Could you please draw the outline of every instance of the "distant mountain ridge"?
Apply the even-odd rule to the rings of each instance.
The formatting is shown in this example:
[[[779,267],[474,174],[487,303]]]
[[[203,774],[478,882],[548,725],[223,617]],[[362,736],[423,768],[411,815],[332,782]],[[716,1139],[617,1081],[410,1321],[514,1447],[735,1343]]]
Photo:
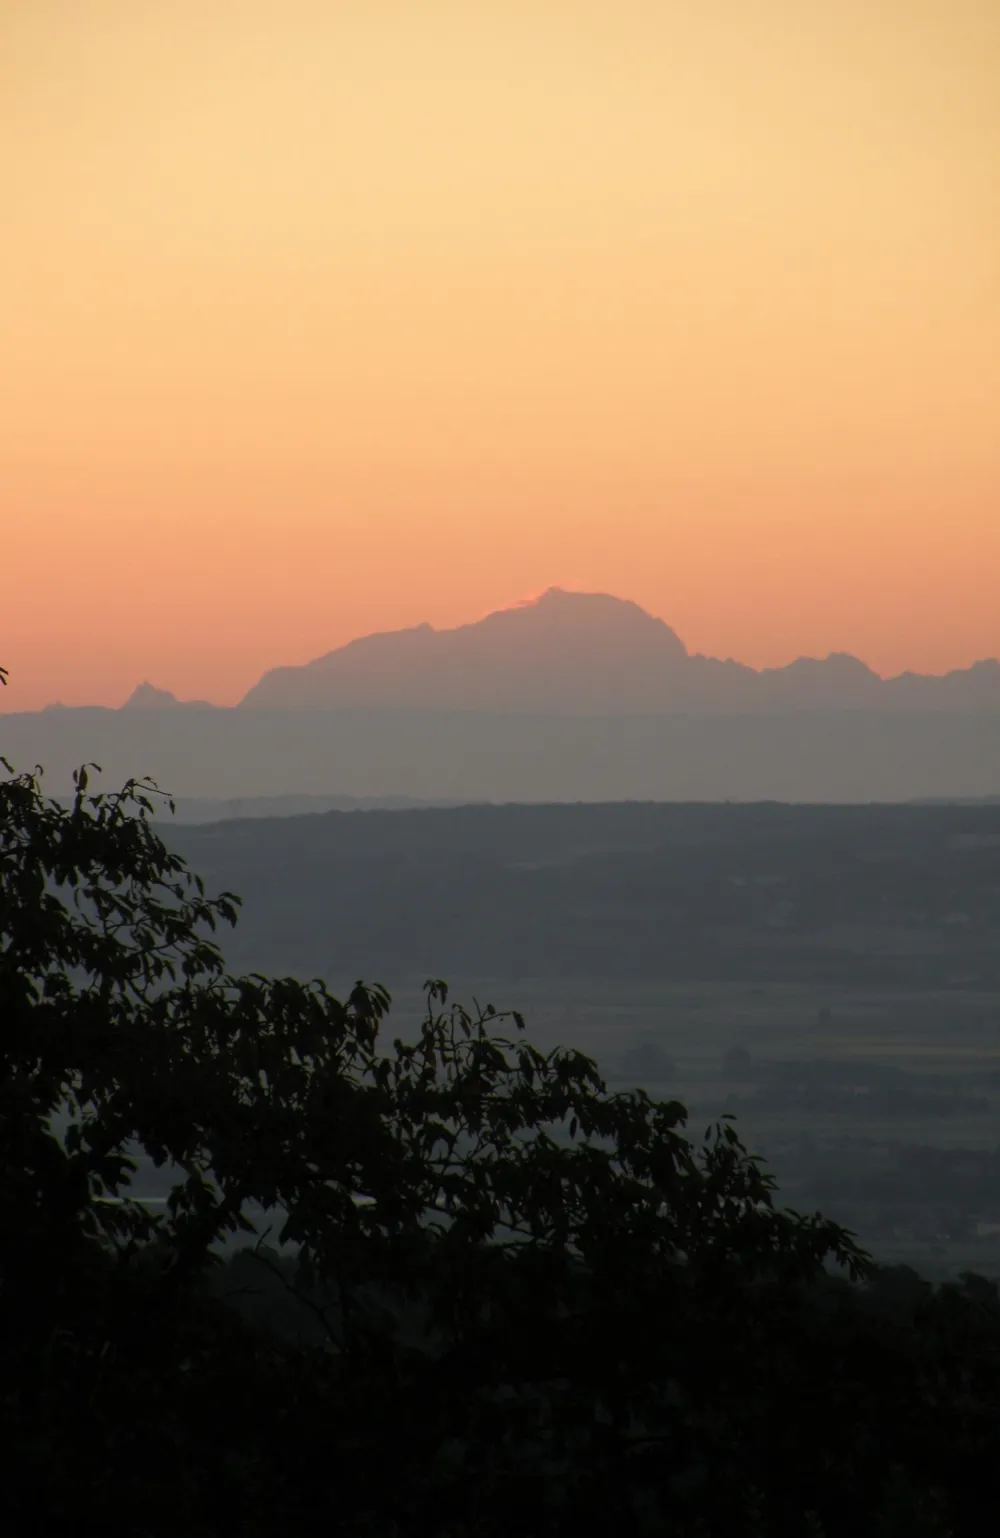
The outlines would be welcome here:
[[[840,652],[821,659],[802,657],[783,667],[757,670],[738,662],[689,653],[675,631],[634,603],[610,595],[550,589],[534,602],[491,613],[477,622],[439,631],[427,624],[360,637],[306,664],[272,668],[246,693],[238,710],[320,710],[346,708],[487,711],[591,716],[671,713],[754,714],[793,709],[1000,710],[1000,662],[992,658],[938,677],[908,672],[884,681],[858,658]]]
[[[430,808],[447,808],[461,803],[445,800],[418,799],[401,796],[284,795],[256,797],[174,797],[174,812],[162,801],[152,801],[153,816],[174,820],[181,825],[195,825],[225,822],[322,815],[328,812],[409,811]],[[73,797],[55,797],[66,809],[73,805]]]
[[[269,671],[235,708],[181,701],[146,682],[120,708],[64,707],[0,715],[0,751],[14,765],[43,764],[52,792],[69,794],[74,770],[83,762],[100,764],[109,783],[147,774],[187,804],[187,817],[254,816],[248,797],[280,816],[294,803],[273,804],[273,797],[318,797],[324,803],[532,801],[679,801],[756,800],[842,802],[984,798],[1000,793],[1000,664],[993,660],[937,678],[906,674],[885,681],[854,657],[802,658],[783,668],[761,670],[691,654],[667,624],[619,598],[549,591],[540,600],[455,629],[436,631],[428,625],[359,639],[304,666]]]
[[[157,710],[182,708],[195,709],[215,709],[209,702],[201,700],[181,701],[170,691],[155,687],[147,681],[143,681],[132,693],[121,708],[126,709],[153,709]]]

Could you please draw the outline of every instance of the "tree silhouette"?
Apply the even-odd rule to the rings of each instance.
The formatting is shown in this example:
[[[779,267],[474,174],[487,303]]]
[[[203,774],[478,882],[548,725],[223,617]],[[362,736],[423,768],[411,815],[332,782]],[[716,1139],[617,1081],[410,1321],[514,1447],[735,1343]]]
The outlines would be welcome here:
[[[17,774],[7,762],[0,790],[0,1175],[5,1202],[0,1252],[0,1347],[11,1532],[142,1534],[268,1534],[330,1525],[347,1534],[464,1533],[614,1531],[700,1533],[860,1532],[888,1488],[912,1533],[931,1486],[889,1469],[922,1444],[907,1375],[912,1352],[851,1303],[853,1284],[875,1275],[869,1260],[840,1225],[777,1208],[772,1180],[725,1119],[691,1142],[683,1105],[608,1090],[590,1058],[531,1046],[519,1015],[449,1004],[446,984],[432,980],[418,1038],[385,1040],[389,994],[360,980],[343,1002],[318,981],[230,975],[213,932],[239,915],[233,893],[211,897],[151,824],[157,786],[134,780],[112,795],[91,792],[91,765],[77,772],[71,807],[45,799],[38,774]],[[133,1198],[137,1152],[171,1173],[171,1195],[159,1212]],[[250,1319],[254,1280],[286,1309],[281,1329]],[[252,1218],[261,1207],[276,1213],[278,1251],[256,1242]],[[220,1242],[247,1234],[239,1272],[221,1262]],[[848,1277],[838,1291],[826,1274],[832,1265]],[[879,1414],[897,1429],[874,1438]]]

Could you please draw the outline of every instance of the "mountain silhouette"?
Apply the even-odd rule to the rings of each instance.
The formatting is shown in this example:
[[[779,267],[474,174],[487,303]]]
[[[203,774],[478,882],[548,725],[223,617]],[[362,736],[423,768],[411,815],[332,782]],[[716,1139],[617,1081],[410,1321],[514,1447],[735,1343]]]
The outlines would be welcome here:
[[[906,673],[885,681],[858,659],[841,653],[762,670],[689,652],[669,625],[615,596],[552,590],[536,601],[494,613],[475,623],[440,631],[426,625],[360,638],[308,664],[269,671],[236,708],[210,707],[143,683],[122,708],[58,707],[0,714],[0,750],[14,764],[43,764],[54,791],[71,796],[73,771],[83,762],[101,763],[109,784],[148,774],[175,797],[221,803],[204,815],[229,815],[220,804],[253,799],[274,810],[274,797],[317,797],[327,804],[382,802],[763,800],[847,803],[994,797],[1000,787],[1000,663],[993,659],[935,678]]]
[[[680,670],[687,659],[686,649],[671,628],[633,603],[599,594],[580,594],[551,589],[537,601],[492,613],[478,622],[439,632],[429,625],[363,637],[301,667],[278,668],[267,673],[240,703],[247,708],[326,708],[345,705],[576,713],[601,711],[625,689],[634,709],[660,708],[670,699],[662,684]]]
[[[361,637],[306,664],[269,669],[240,702],[240,709],[317,710],[356,708],[482,711],[594,716],[666,713],[767,713],[792,709],[1000,709],[1000,665],[994,659],[938,678],[907,673],[885,681],[856,657],[837,652],[824,659],[800,658],[786,666],[758,671],[737,662],[689,653],[675,631],[633,602],[608,595],[550,589],[535,601],[491,613],[477,622],[439,631],[428,624]]]
[[[121,708],[129,710],[136,709],[148,710],[179,709],[214,709],[208,702],[200,700],[181,701],[170,691],[155,687],[147,681],[143,681],[132,693]]]

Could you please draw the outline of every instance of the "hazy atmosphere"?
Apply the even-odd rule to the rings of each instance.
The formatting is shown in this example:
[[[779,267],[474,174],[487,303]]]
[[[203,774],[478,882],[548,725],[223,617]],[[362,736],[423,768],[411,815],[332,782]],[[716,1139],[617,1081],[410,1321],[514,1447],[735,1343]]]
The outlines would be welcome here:
[[[0,1190],[0,1443],[5,1451],[3,1538],[587,1538],[985,1538],[1000,1464],[1000,12],[995,0],[507,0],[100,0],[0,0]]]

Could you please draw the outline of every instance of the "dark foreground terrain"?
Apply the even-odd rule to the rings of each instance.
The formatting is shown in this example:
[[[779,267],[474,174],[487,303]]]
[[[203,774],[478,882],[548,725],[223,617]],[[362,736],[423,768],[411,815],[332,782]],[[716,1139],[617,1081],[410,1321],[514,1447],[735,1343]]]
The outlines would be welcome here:
[[[19,1538],[273,1538],[276,1533],[342,1532],[345,1538],[576,1538],[587,1532],[722,1538],[980,1538],[996,1497],[1000,1433],[1000,1294],[989,1276],[996,1205],[996,809],[566,807],[343,814],[167,830],[187,869],[125,797],[81,796],[70,810],[45,801],[31,778],[0,781],[0,1143],[5,1221],[0,1227],[0,1431],[6,1452],[4,1530]],[[417,984],[448,966],[473,1010],[461,1010],[443,983]],[[475,998],[520,1006],[530,1019],[496,1016]],[[837,1216],[877,1240],[875,1265]],[[932,1287],[926,1259],[960,1276]],[[228,940],[230,976],[210,932]]]

